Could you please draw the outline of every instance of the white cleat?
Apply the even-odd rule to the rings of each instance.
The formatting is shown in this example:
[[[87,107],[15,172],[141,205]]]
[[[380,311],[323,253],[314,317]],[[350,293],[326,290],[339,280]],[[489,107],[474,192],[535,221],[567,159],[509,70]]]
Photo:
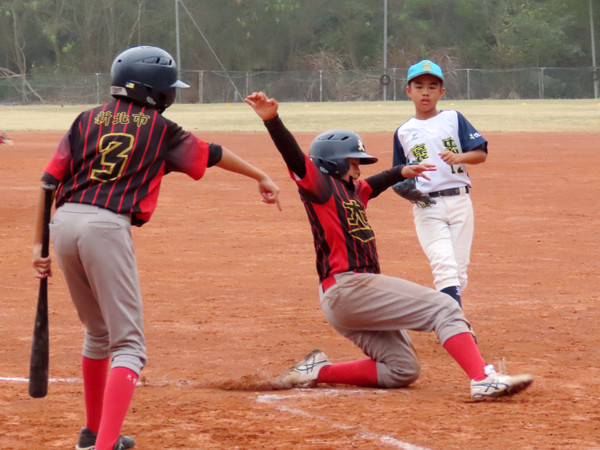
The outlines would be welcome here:
[[[321,369],[325,366],[332,365],[325,353],[318,349],[317,348],[304,357],[304,359],[292,367],[284,374],[279,379],[280,383],[290,387],[305,386],[310,386],[315,382]]]
[[[471,398],[475,401],[480,401],[488,399],[493,399],[506,396],[511,396],[524,390],[532,384],[534,378],[530,375],[520,375],[512,376],[496,373],[493,366],[488,364],[485,368],[486,379],[478,381],[471,380]]]

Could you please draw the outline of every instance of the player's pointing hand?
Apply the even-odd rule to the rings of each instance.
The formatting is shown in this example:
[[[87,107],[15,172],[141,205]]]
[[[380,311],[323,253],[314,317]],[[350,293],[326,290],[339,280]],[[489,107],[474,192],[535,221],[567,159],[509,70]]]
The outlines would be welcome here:
[[[268,176],[263,179],[259,181],[259,192],[261,193],[264,203],[271,204],[276,204],[279,210],[282,210],[278,197],[279,193],[279,188]]]

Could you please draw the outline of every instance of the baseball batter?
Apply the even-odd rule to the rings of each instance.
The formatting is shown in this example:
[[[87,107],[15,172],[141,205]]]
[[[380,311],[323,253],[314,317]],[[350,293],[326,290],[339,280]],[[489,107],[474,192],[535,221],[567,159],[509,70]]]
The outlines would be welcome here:
[[[81,429],[76,449],[128,449],[135,445],[134,439],[119,434],[138,379],[147,360],[142,311],[142,302],[135,254],[131,237],[131,225],[141,226],[149,221],[156,206],[162,177],[171,172],[183,172],[198,181],[209,167],[216,166],[255,179],[264,202],[278,204],[278,188],[267,175],[220,145],[204,142],[163,116],[162,112],[173,103],[177,89],[189,86],[178,79],[174,59],[165,51],[156,47],[141,46],[127,49],[115,58],[111,70],[113,101],[81,113],[61,140],[42,177],[43,182],[57,185],[56,210],[50,228],[54,249],[69,289],[73,303],[85,328],[82,365],[87,426]],[[40,256],[43,202],[41,193],[33,255],[33,263],[38,279],[51,275],[51,260]],[[108,365],[111,369],[107,380]]]
[[[438,111],[437,104],[444,94],[442,69],[432,61],[424,60],[410,67],[408,72],[406,92],[415,105],[415,116],[400,126],[394,134],[393,165],[428,162],[435,165],[437,169],[428,179],[420,178],[416,179],[416,187],[433,201],[427,204],[418,203],[413,206],[414,221],[419,241],[431,265],[435,288],[452,296],[461,306],[461,296],[467,285],[467,275],[474,229],[474,215],[470,194],[471,183],[467,170],[467,164],[481,164],[487,159],[487,142],[462,114],[453,110]]]
[[[391,388],[408,386],[420,376],[419,360],[406,330],[429,332],[434,331],[443,346],[470,378],[470,397],[475,400],[511,395],[528,387],[534,379],[529,375],[511,376],[496,373],[492,365],[486,365],[470,331],[469,323],[459,305],[449,296],[432,289],[398,278],[382,275],[380,271],[374,233],[367,220],[366,209],[368,202],[394,184],[407,178],[420,177],[426,179],[435,172],[435,165],[425,162],[415,165],[399,165],[365,179],[360,179],[360,164],[374,164],[378,159],[366,153],[363,139],[349,130],[330,130],[314,138],[307,157],[279,118],[277,101],[260,92],[251,95],[245,100],[263,120],[271,137],[287,166],[292,180],[296,183],[312,229],[317,260],[316,265],[319,278],[321,307],[329,323],[364,352],[368,359],[332,364],[324,352],[315,349],[280,378],[287,387],[332,383]]]

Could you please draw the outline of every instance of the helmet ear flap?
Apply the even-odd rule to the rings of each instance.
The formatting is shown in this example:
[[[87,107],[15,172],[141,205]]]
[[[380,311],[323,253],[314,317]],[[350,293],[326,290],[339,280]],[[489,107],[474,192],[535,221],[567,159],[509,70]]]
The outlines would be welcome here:
[[[165,91],[163,95],[164,99],[163,105],[165,105],[165,108],[170,106],[174,103],[176,96],[176,91],[175,87]]]
[[[349,165],[346,159],[340,160],[330,160],[322,158],[316,157],[312,157],[311,159],[319,169],[320,171],[333,177],[338,177],[346,173],[349,169]]]
[[[174,103],[176,96],[176,92],[175,88],[171,88],[155,94],[154,95],[156,98],[158,106],[162,112]]]
[[[346,157],[342,159],[339,159],[335,161],[336,166],[336,170],[337,172],[335,176],[339,177],[345,174],[349,171],[350,167],[350,165]]]

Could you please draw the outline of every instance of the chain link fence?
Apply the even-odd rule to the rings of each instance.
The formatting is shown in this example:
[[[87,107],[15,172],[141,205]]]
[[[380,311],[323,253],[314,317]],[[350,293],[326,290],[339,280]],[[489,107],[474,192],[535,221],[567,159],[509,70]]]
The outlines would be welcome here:
[[[281,101],[300,102],[386,101],[405,100],[406,68],[390,68],[383,74],[379,71],[326,71],[252,72],[246,71],[188,70],[182,71],[181,78],[190,84],[190,89],[181,90],[178,103],[237,103],[254,91],[262,90]],[[591,67],[574,68],[470,69],[459,69],[445,74],[446,99],[470,99],[564,99],[597,98],[600,69]],[[0,78],[0,104],[100,104],[109,99],[108,87],[110,83],[110,73],[58,75],[31,75]]]

